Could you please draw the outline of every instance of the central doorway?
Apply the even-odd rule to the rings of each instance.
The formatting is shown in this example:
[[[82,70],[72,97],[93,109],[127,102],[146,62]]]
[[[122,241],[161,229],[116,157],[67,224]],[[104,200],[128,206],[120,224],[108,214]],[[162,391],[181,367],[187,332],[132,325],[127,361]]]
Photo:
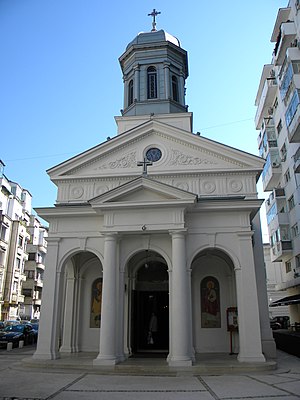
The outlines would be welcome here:
[[[147,355],[153,357],[157,355],[168,353],[169,349],[169,303],[168,276],[167,265],[159,260],[148,261],[139,268],[136,274],[136,281],[135,288],[132,292],[133,305],[132,309],[131,330],[132,334],[131,339],[131,346],[134,356],[140,356]]]

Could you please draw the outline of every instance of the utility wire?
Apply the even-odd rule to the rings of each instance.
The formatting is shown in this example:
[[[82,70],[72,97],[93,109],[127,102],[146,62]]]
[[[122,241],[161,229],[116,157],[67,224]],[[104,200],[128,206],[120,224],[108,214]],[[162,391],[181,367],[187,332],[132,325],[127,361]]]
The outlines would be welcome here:
[[[74,152],[63,153],[48,155],[41,155],[39,156],[22,158],[5,160],[5,162],[9,162],[22,161],[37,159],[46,158],[50,158],[60,156],[68,155],[72,154],[73,155],[78,153],[76,152],[72,151]],[[211,126],[204,128],[200,128],[200,132],[206,130],[232,125],[248,121],[253,120],[253,118],[249,118],[247,119],[239,120],[226,123],[217,125]],[[81,152],[82,152],[82,150],[78,151]]]

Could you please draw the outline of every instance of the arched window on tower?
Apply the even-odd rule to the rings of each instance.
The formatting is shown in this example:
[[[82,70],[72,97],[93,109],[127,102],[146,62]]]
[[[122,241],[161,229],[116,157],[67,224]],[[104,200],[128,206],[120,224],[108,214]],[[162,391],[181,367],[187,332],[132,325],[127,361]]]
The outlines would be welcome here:
[[[178,81],[177,77],[173,75],[172,78],[172,99],[177,102],[179,101],[178,90]]]
[[[157,98],[157,72],[155,67],[151,66],[147,69],[147,77],[148,99],[152,99]]]
[[[130,106],[133,102],[134,91],[133,90],[133,80],[130,80],[128,86],[128,106]]]

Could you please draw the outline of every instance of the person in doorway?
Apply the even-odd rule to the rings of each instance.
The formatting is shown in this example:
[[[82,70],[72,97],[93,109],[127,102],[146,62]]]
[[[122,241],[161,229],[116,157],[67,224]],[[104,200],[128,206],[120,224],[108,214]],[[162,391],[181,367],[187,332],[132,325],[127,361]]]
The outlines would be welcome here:
[[[156,314],[153,312],[152,312],[149,324],[148,343],[148,344],[152,344],[156,343],[157,339],[158,323]]]

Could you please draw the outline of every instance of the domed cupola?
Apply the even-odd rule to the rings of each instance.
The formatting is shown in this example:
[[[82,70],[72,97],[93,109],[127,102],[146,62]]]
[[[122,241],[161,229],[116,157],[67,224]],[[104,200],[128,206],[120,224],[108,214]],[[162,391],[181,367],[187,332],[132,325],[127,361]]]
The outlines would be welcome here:
[[[187,107],[185,104],[185,80],[188,76],[188,69],[187,52],[181,48],[179,40],[175,37],[163,30],[156,30],[155,16],[158,14],[154,9],[151,14],[154,18],[153,27],[152,31],[138,34],[127,46],[125,51],[119,59],[123,75],[124,87],[124,104],[122,112],[122,116],[137,116],[151,114],[159,114],[180,113],[187,112]]]

